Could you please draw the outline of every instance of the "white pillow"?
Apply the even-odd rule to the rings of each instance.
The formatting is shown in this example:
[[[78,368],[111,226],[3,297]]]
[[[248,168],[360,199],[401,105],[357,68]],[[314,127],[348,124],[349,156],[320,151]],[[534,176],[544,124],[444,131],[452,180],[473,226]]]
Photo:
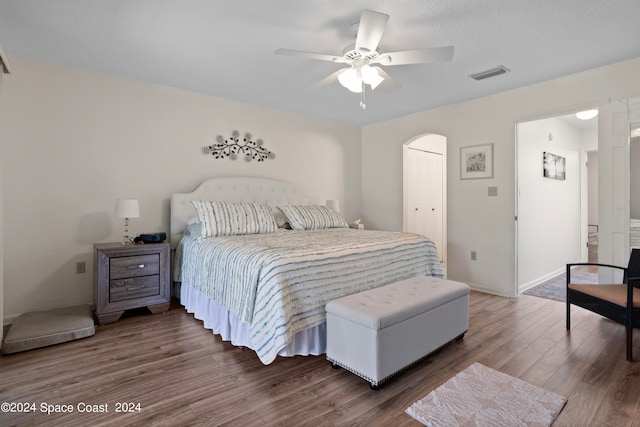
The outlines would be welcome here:
[[[285,214],[292,229],[297,230],[325,229],[328,228],[348,228],[347,222],[338,212],[321,205],[282,205],[277,207]]]
[[[198,214],[198,217],[202,225],[201,237],[211,237],[233,235],[268,233],[277,231],[277,225],[275,220],[268,205],[257,204],[242,202],[202,201],[196,200],[191,202]]]

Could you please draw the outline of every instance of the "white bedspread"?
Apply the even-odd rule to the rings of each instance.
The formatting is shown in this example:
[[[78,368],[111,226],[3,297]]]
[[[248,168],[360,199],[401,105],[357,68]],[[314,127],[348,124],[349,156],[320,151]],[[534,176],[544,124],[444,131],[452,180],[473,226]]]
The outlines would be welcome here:
[[[305,231],[282,231],[274,233],[221,237],[205,239],[187,237],[182,241],[180,250],[183,258],[181,269],[182,289],[189,287],[197,290],[225,307],[242,321],[250,325],[251,340],[261,361],[267,365],[274,360],[280,349],[286,347],[296,333],[325,322],[325,305],[328,301],[350,294],[418,275],[443,276],[435,246],[429,239],[417,234],[345,229],[328,229]]]

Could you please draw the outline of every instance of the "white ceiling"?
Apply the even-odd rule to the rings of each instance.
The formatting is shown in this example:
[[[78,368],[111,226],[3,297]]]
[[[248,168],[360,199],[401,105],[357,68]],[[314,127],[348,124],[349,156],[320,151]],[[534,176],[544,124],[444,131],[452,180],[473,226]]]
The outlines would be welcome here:
[[[598,129],[598,118],[597,116],[591,119],[586,120],[578,119],[574,113],[573,113],[557,117],[568,123],[574,127],[581,131],[592,131]]]
[[[10,58],[14,55],[152,82],[248,103],[325,118],[355,125],[363,125],[474,98],[625,60],[640,57],[640,0],[377,0],[269,0],[0,0],[0,40]],[[382,52],[455,45],[454,60],[447,63],[397,66],[385,68],[402,87],[396,91],[367,93],[367,110],[359,109],[359,97],[336,84],[315,91],[308,88],[340,68],[340,64],[274,55],[273,51],[279,47],[330,54],[341,54],[343,48],[355,40],[349,27],[357,21],[363,8],[390,14],[390,18],[379,48]],[[512,71],[507,74],[479,82],[468,78],[469,74],[492,68],[501,64]]]

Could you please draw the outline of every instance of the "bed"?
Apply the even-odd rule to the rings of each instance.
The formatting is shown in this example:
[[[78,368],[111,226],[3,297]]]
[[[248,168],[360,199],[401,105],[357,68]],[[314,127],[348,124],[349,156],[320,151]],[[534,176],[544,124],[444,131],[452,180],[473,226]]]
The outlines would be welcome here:
[[[235,345],[253,349],[264,364],[270,364],[277,356],[318,355],[326,352],[325,303],[333,299],[407,278],[422,275],[444,277],[434,243],[423,236],[409,233],[351,229],[340,215],[325,207],[321,201],[308,196],[296,185],[271,179],[238,177],[206,179],[194,192],[173,194],[171,198],[171,243],[175,251],[173,275],[179,286],[180,302],[194,317],[203,321],[205,327]],[[249,221],[240,225],[222,217]]]

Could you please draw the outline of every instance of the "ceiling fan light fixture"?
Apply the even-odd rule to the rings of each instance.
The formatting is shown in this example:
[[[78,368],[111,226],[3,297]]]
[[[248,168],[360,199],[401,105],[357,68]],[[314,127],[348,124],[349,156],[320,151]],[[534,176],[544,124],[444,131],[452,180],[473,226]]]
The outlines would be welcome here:
[[[338,80],[341,85],[346,88],[352,92],[357,93],[362,93],[362,77],[360,72],[355,68],[351,67],[343,70],[338,73]]]
[[[362,66],[360,70],[362,77],[363,82],[370,85],[372,89],[375,89],[384,79],[379,73],[377,69],[374,68],[367,64],[367,65]]]
[[[598,114],[598,110],[596,109],[590,109],[592,110],[587,110],[578,112],[576,113],[576,117],[581,120],[588,120],[593,118],[597,116]]]

